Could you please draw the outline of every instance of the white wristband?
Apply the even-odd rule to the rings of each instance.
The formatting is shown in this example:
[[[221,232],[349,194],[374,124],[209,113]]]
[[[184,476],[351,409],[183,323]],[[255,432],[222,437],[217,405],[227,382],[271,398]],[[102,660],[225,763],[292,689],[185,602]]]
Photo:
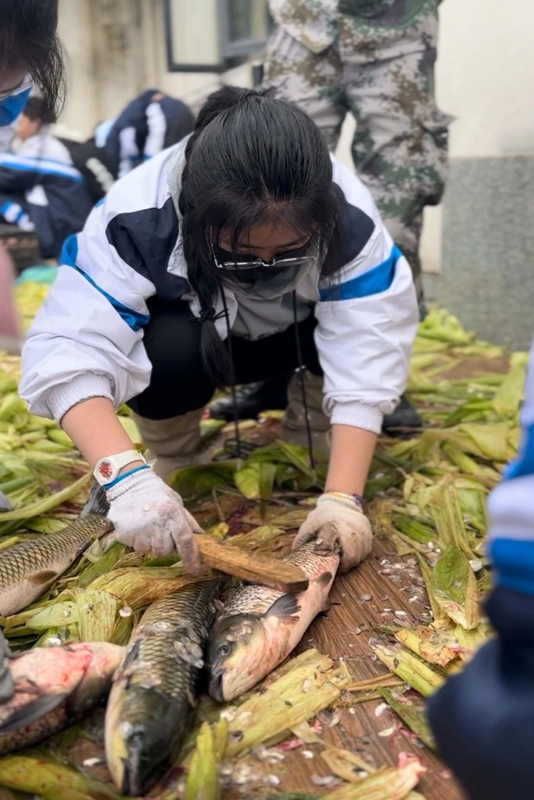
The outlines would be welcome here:
[[[94,477],[99,484],[103,486],[115,480],[123,468],[129,464],[136,461],[141,461],[146,464],[146,460],[142,454],[135,450],[130,450],[122,453],[102,458],[97,463],[93,472]]]

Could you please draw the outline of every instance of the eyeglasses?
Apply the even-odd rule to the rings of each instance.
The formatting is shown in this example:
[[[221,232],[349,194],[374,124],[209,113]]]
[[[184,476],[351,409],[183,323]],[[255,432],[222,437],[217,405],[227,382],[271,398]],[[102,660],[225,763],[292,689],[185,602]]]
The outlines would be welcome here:
[[[218,269],[232,271],[249,270],[263,268],[282,269],[288,267],[295,267],[303,265],[314,260],[314,256],[304,254],[308,251],[308,247],[304,248],[300,248],[290,252],[295,255],[282,254],[274,257],[268,261],[252,256],[239,261],[234,260],[226,260],[224,256],[230,256],[231,253],[213,245],[211,245],[212,254],[215,265]]]

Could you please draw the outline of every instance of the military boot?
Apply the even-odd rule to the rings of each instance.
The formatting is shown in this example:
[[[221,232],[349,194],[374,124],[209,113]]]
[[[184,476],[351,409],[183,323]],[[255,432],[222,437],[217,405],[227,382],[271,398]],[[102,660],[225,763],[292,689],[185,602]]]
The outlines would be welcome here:
[[[155,459],[154,472],[165,481],[171,472],[181,467],[191,465],[199,462],[200,429],[200,421],[205,409],[201,408],[182,415],[162,420],[150,420],[134,414],[134,418],[143,442],[148,449],[147,462]]]
[[[312,448],[327,458],[330,454],[331,444],[331,427],[329,419],[323,411],[323,378],[305,371],[304,378],[308,415],[312,438]],[[289,442],[308,448],[308,438],[305,412],[299,375],[295,374],[291,379],[288,389],[288,404],[282,424],[282,439]]]
[[[261,411],[270,410],[281,410],[287,407],[287,388],[292,373],[280,376],[264,381],[246,384],[236,391],[235,398],[237,415],[237,419],[255,419]],[[214,400],[209,406],[210,416],[216,419],[223,419],[230,423],[234,418],[234,403],[231,395]]]

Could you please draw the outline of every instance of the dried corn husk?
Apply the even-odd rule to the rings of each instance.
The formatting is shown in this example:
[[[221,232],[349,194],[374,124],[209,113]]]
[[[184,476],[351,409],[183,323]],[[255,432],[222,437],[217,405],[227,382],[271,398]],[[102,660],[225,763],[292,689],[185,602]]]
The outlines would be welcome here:
[[[408,651],[398,647],[379,646],[375,648],[375,653],[385,666],[426,698],[441,686],[444,681],[444,677],[429,666],[424,661]]]
[[[267,689],[255,693],[240,706],[240,715],[229,723],[229,739],[227,751],[228,757],[238,755],[278,734],[314,717],[322,710],[333,704],[339,699],[341,690],[349,685],[350,679],[346,669],[334,666],[331,659],[318,653],[316,649],[311,649],[293,659],[289,664],[289,671],[270,684]],[[309,692],[302,692],[302,686],[306,680]],[[248,719],[247,725],[243,724],[243,713]]]

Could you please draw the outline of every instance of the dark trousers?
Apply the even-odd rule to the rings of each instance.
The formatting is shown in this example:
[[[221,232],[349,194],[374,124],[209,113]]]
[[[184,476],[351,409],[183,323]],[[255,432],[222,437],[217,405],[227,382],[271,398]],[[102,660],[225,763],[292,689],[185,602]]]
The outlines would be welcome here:
[[[128,405],[140,416],[154,420],[167,419],[205,406],[214,394],[215,386],[204,370],[200,352],[201,325],[191,321],[192,314],[187,302],[164,303],[156,299],[148,301],[151,322],[145,328],[143,341],[152,367],[150,386],[138,396],[129,401]],[[249,341],[240,337],[232,336],[233,359],[236,384],[250,383],[274,378],[291,372],[299,367],[294,324],[284,331],[255,341]],[[298,325],[301,343],[303,364],[315,375],[322,374],[313,337],[316,319],[311,315]]]

